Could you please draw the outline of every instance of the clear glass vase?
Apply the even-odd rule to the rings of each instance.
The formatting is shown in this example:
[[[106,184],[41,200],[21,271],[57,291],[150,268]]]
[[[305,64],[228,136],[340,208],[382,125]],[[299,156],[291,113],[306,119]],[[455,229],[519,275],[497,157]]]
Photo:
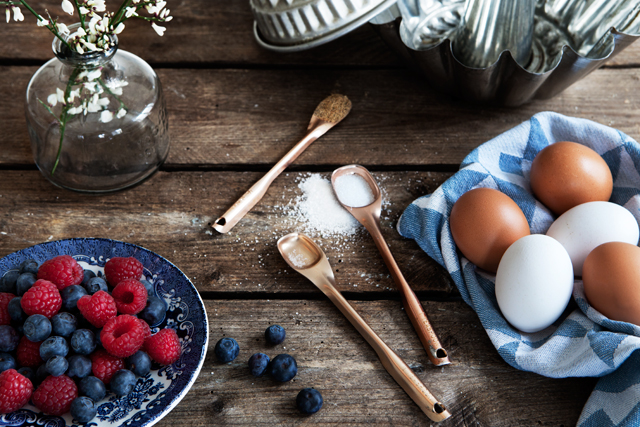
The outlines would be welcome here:
[[[169,149],[168,125],[165,102],[158,76],[146,62],[133,54],[117,49],[117,38],[113,36],[113,45],[108,51],[79,54],[72,52],[56,37],[53,43],[54,58],[45,64],[34,74],[27,87],[25,109],[34,160],[43,175],[55,185],[72,190],[97,193],[115,191],[137,184],[157,171],[167,157]],[[72,35],[79,24],[68,26]]]

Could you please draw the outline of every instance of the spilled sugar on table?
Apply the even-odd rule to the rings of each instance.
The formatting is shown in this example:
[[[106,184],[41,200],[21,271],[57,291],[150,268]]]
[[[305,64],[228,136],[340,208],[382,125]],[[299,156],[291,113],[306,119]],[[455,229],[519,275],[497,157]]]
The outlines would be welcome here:
[[[120,38],[120,48],[136,53],[155,68],[164,87],[169,115],[171,151],[161,171],[139,186],[113,194],[93,196],[57,189],[46,181],[34,165],[23,111],[25,86],[37,68],[52,56],[49,33],[31,23],[0,24],[0,256],[45,241],[76,237],[104,237],[139,244],[167,258],[185,272],[204,298],[210,324],[209,352],[200,376],[186,398],[157,425],[162,426],[232,425],[430,425],[427,418],[383,368],[372,349],[322,293],[289,268],[276,249],[277,238],[305,228],[299,217],[290,215],[290,203],[302,195],[298,184],[312,173],[328,178],[335,168],[354,163],[367,166],[388,198],[382,217],[382,232],[404,276],[417,294],[452,363],[442,367],[432,366],[402,307],[400,297],[372,239],[368,235],[316,237],[334,268],[338,288],[367,323],[412,369],[453,415],[442,426],[563,426],[574,425],[596,381],[592,379],[551,379],[513,369],[495,351],[474,312],[463,302],[448,275],[413,242],[400,237],[393,227],[405,207],[418,197],[432,192],[456,170],[463,157],[478,145],[542,111],[549,110],[614,126],[638,141],[640,134],[637,117],[640,108],[634,92],[640,79],[640,47],[634,44],[603,67],[554,98],[513,108],[475,106],[434,92],[416,75],[408,71],[367,25],[329,44],[301,53],[279,54],[262,50],[252,38],[253,19],[247,1],[192,0],[170,5],[174,18],[161,39],[144,22],[131,22]],[[354,105],[348,117],[305,151],[272,185],[266,195],[229,234],[217,234],[210,225],[304,135],[308,119],[318,102],[331,93],[346,94]],[[298,362],[298,376],[284,384],[250,376],[246,361],[255,352],[292,354]],[[321,389],[325,406],[313,416],[302,416],[295,408],[295,394],[305,386]],[[241,355],[231,364],[217,364],[212,351],[216,341],[225,336],[237,339]],[[284,344],[267,347],[263,333],[270,324],[281,324],[288,332]],[[40,9],[58,10],[56,1],[37,2]]]

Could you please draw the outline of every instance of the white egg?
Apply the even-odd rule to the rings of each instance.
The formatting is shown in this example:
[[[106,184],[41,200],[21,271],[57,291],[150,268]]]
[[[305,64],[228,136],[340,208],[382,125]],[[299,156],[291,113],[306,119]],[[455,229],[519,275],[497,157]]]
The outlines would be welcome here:
[[[529,333],[539,331],[549,326],[560,317],[571,298],[574,275],[570,257],[565,249],[556,239],[540,234],[535,234],[520,238],[507,249],[499,264],[495,281],[495,291],[499,307],[507,321],[520,331]]]
[[[591,251],[601,244],[614,241],[618,241],[637,245],[640,234],[638,223],[632,214],[625,207],[609,202],[596,201],[578,205],[567,211],[557,218],[545,234],[556,239],[565,247],[572,261],[575,275],[582,276],[582,269],[584,261]]]

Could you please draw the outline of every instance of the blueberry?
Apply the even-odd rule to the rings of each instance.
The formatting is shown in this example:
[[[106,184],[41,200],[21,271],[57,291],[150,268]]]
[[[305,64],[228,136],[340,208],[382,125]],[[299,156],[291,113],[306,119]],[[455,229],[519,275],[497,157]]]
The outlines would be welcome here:
[[[9,270],[4,274],[0,280],[0,292],[16,294],[16,282],[19,275],[19,270]]]
[[[92,365],[91,361],[88,357],[81,355],[76,355],[68,357],[68,365],[67,376],[74,378],[84,378],[88,376],[92,371]]]
[[[16,349],[18,345],[20,338],[18,333],[12,326],[8,325],[0,325],[0,352],[10,352]]]
[[[294,378],[297,373],[297,365],[295,359],[291,356],[287,354],[280,354],[275,357],[269,366],[269,372],[273,379],[280,382],[286,382]]]
[[[15,369],[18,367],[14,358],[11,354],[7,353],[0,352],[0,372],[2,372],[9,369]]]
[[[127,369],[128,369],[138,376],[143,376],[147,375],[150,371],[151,367],[151,360],[147,353],[142,351],[138,351],[131,356],[127,358],[126,363]]]
[[[92,278],[96,277],[96,273],[91,270],[84,270],[83,273],[83,279],[81,283],[82,286],[85,286],[91,278]]]
[[[98,402],[103,399],[106,395],[106,388],[104,384],[101,380],[94,376],[87,376],[81,380],[78,384],[79,394],[90,398],[96,402]]]
[[[77,321],[76,317],[72,314],[67,312],[61,312],[51,317],[52,333],[54,335],[61,336],[67,338],[77,329]]]
[[[108,292],[108,287],[106,282],[104,278],[100,277],[94,277],[89,279],[84,287],[89,295],[92,295],[101,290]]]
[[[21,306],[21,297],[15,297],[10,300],[8,306],[8,312],[10,317],[13,322],[22,324],[26,317],[27,317],[23,310]]]
[[[296,404],[299,410],[303,413],[307,414],[311,414],[315,413],[320,410],[323,404],[323,400],[322,396],[320,392],[313,388],[303,388],[298,394],[296,398]]]
[[[71,404],[70,409],[70,413],[73,418],[80,423],[86,423],[92,420],[96,416],[97,412],[97,406],[95,402],[89,397],[82,396],[74,399]]]
[[[77,307],[77,302],[82,296],[87,295],[87,291],[82,286],[78,285],[73,285],[67,287],[63,289],[60,293],[62,300],[62,306],[64,310],[71,311],[75,310]]]
[[[70,343],[71,347],[75,353],[82,355],[89,355],[95,350],[96,346],[96,339],[95,335],[91,330],[85,329],[79,329],[71,334]]]
[[[59,336],[51,336],[41,343],[39,350],[41,358],[45,361],[54,356],[61,356],[66,357],[69,351],[69,346],[64,338]]]
[[[155,296],[150,295],[147,300],[146,307],[140,312],[139,317],[146,321],[152,327],[157,325],[163,321],[164,319],[167,308],[163,300]]]
[[[110,388],[112,392],[118,396],[122,396],[127,395],[132,392],[135,386],[137,380],[135,374],[130,371],[125,369],[121,369],[116,372],[112,377],[110,383]]]
[[[49,337],[51,333],[52,328],[51,323],[48,318],[40,314],[35,314],[28,317],[25,321],[23,325],[23,333],[30,341],[34,342],[38,342],[43,341]]]
[[[30,289],[37,280],[37,278],[35,274],[29,272],[23,273],[18,276],[16,283],[16,295],[21,296]]]
[[[27,378],[33,383],[35,382],[35,373],[33,369],[29,367],[21,367],[16,371]]]
[[[144,286],[147,291],[147,295],[150,296],[155,296],[155,292],[153,284],[152,284],[148,281],[145,279],[140,280],[140,281]]]
[[[214,350],[215,355],[218,361],[222,363],[232,362],[239,354],[239,348],[238,344],[235,339],[231,338],[221,338],[216,344]]]
[[[50,358],[46,361],[46,368],[49,374],[53,376],[58,376],[62,375],[68,370],[69,364],[65,357],[56,355]]]
[[[37,261],[33,259],[27,259],[20,264],[19,269],[20,274],[27,273],[31,273],[35,275],[37,275],[39,265]]]
[[[285,329],[278,325],[270,325],[265,331],[265,337],[268,343],[275,345],[283,342],[285,338],[286,334]]]
[[[252,375],[256,377],[261,377],[266,371],[271,358],[265,354],[261,353],[257,353],[252,355],[248,362],[249,368]]]

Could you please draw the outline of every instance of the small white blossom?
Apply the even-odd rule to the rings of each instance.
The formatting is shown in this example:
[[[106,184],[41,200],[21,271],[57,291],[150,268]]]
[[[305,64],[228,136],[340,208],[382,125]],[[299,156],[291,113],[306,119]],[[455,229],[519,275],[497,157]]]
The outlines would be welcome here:
[[[86,115],[86,112],[93,113],[101,111],[103,108],[98,104],[93,102],[90,102],[86,105],[85,112]]]
[[[121,108],[117,113],[116,117],[119,118],[121,118],[125,116],[126,114],[126,110],[123,108]]]
[[[81,27],[79,27],[75,34],[76,35],[79,37],[82,37],[86,35],[86,34],[85,30]]]
[[[91,6],[94,11],[99,12],[105,12],[106,10],[105,0],[89,0],[87,3],[88,6]]]
[[[104,107],[108,106],[110,102],[109,98],[104,97],[99,99],[98,98],[97,104]]]
[[[159,36],[163,36],[164,32],[166,31],[166,27],[160,26],[158,25],[154,22],[152,22],[151,25],[152,27]]]
[[[56,91],[57,99],[60,103],[64,104],[64,92],[59,88],[57,88]]]
[[[41,27],[49,25],[49,20],[43,19],[38,19],[37,22],[37,26]]]
[[[113,118],[113,114],[111,111],[105,110],[101,113],[100,117],[100,121],[104,123],[106,123],[110,122]]]
[[[75,115],[80,114],[83,110],[82,106],[76,106],[78,107],[73,107],[68,109],[68,114]]]
[[[47,101],[48,104],[53,107],[56,106],[58,101],[57,94],[52,94],[48,96]]]
[[[12,6],[14,22],[15,21],[23,21],[24,19],[24,17],[22,13],[20,8],[16,6]]]
[[[86,89],[90,92],[95,92],[97,83],[95,82],[87,82],[83,84],[85,88]]]
[[[69,34],[70,32],[67,26],[63,23],[58,22],[57,24],[56,22],[56,26],[59,32],[60,33],[64,35]]]
[[[168,22],[172,20],[173,18],[173,16],[169,16],[165,18],[164,21],[164,22]]]
[[[72,3],[68,0],[63,0],[61,5],[64,12],[69,14],[72,15],[73,15],[74,11],[74,8]]]
[[[79,13],[83,15],[88,15],[90,12],[90,10],[83,6],[80,6],[79,9]]]
[[[73,90],[70,92],[70,96],[67,98],[67,102],[70,103],[72,103],[76,97],[80,98],[80,88]]]
[[[132,17],[133,16],[138,16],[138,14],[136,11],[136,7],[127,7],[126,10],[125,17],[128,18]]]
[[[116,88],[112,88],[111,91],[113,94],[119,96],[123,94],[123,90],[122,87],[114,87]]]
[[[97,51],[98,49],[94,44],[83,39],[80,39],[80,42],[90,51]]]
[[[77,43],[76,48],[77,53],[81,54],[81,56],[84,52],[84,51],[80,45],[78,44]]]
[[[96,27],[98,23],[101,19],[101,17],[97,15],[96,15],[92,17],[88,25],[90,34],[94,34],[97,32]]]
[[[118,34],[119,34],[124,30],[125,26],[126,25],[122,22],[120,22],[113,31],[113,34],[117,35]]]
[[[95,80],[101,76],[101,74],[102,74],[100,69],[96,69],[87,73],[87,81],[91,81]]]
[[[9,7],[7,7],[5,12],[6,18],[6,22],[9,23],[11,19],[11,11]]]

